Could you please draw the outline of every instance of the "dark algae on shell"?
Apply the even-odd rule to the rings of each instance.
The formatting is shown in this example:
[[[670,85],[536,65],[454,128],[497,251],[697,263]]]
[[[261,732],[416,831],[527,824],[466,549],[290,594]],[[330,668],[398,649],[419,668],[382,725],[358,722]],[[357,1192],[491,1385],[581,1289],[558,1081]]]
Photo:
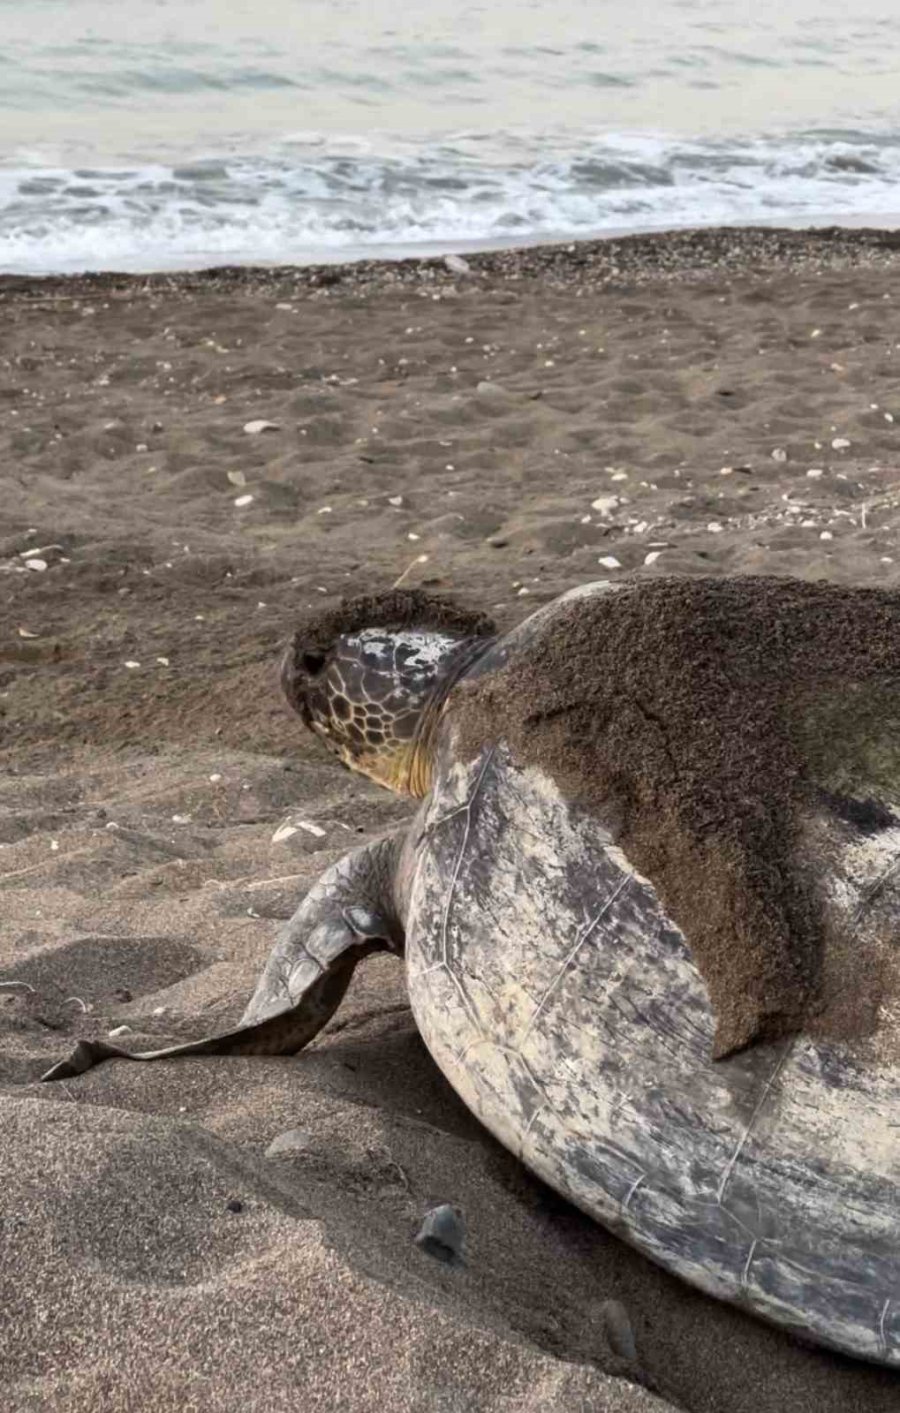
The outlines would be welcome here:
[[[805,824],[825,810],[865,831],[892,822],[889,806],[900,799],[900,593],[765,577],[659,579],[564,603],[498,671],[459,685],[452,702],[466,756],[490,740],[505,739],[517,764],[540,766],[574,804],[599,814],[636,868],[653,882],[668,912],[681,928],[707,986],[717,1022],[715,1055],[718,1059],[755,1041],[815,1027],[826,1008],[822,982],[825,923],[821,889],[814,888]]]

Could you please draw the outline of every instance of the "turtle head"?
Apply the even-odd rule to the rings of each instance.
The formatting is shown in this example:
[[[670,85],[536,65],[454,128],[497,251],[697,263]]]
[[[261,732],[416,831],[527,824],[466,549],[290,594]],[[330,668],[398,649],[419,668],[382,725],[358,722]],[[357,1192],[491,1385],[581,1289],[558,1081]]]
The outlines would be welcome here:
[[[441,599],[428,597],[419,591],[396,591],[347,601],[337,609],[310,618],[300,625],[282,659],[282,684],[288,700],[307,725],[347,766],[400,793],[422,798],[430,788],[437,723],[451,687],[491,639],[494,629],[489,619]]]

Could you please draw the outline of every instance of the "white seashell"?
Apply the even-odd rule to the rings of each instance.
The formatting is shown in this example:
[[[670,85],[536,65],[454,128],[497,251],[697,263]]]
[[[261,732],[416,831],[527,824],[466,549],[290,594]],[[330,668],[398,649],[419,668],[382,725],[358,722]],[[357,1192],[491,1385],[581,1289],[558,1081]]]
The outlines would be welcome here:
[[[25,562],[27,569],[38,572],[44,572],[48,567],[47,561],[39,558],[28,558]]]
[[[234,503],[235,507],[242,508],[248,506],[253,502],[254,498],[253,494],[246,494],[235,498]]]
[[[251,435],[257,435],[263,432],[273,430],[278,430],[280,425],[263,419],[254,419],[245,424],[243,428],[244,432]]]

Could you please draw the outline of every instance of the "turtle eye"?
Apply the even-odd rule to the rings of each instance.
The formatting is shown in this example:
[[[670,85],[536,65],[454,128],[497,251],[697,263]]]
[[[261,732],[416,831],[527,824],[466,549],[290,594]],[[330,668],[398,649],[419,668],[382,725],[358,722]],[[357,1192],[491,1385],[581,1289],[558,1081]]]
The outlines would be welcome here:
[[[300,656],[299,663],[305,674],[310,677],[315,677],[320,673],[325,663],[326,659],[324,654],[311,651],[304,651]]]

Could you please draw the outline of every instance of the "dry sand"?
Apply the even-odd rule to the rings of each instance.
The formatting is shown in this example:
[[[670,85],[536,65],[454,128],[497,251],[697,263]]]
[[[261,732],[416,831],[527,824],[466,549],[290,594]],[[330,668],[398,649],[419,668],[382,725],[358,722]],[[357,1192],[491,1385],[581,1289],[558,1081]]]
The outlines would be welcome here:
[[[458,593],[506,623],[575,583],[610,574],[782,572],[859,584],[900,583],[900,332],[897,236],[726,231],[472,257],[468,275],[431,262],[322,271],[248,271],[169,277],[0,282],[0,696],[5,774],[0,786],[0,978],[21,984],[0,992],[0,1403],[7,1410],[380,1410],[649,1410],[669,1403],[696,1413],[886,1413],[900,1405],[898,1378],[806,1347],[673,1281],[557,1199],[477,1128],[428,1060],[405,1007],[402,970],[387,958],[371,961],[329,1033],[299,1059],[197,1059],[150,1067],[108,1064],[78,1080],[43,1089],[36,1077],[83,1036],[129,1026],[128,1043],[196,1036],[237,1019],[282,919],[329,860],[406,814],[408,806],[337,770],[281,703],[274,686],[276,653],[300,610],[397,581]],[[459,1204],[468,1226],[466,1265],[443,1267],[411,1242],[425,1209],[441,1200]],[[627,1308],[637,1356],[615,1335],[606,1301]],[[266,1156],[274,1137],[297,1130],[285,1153]]]

